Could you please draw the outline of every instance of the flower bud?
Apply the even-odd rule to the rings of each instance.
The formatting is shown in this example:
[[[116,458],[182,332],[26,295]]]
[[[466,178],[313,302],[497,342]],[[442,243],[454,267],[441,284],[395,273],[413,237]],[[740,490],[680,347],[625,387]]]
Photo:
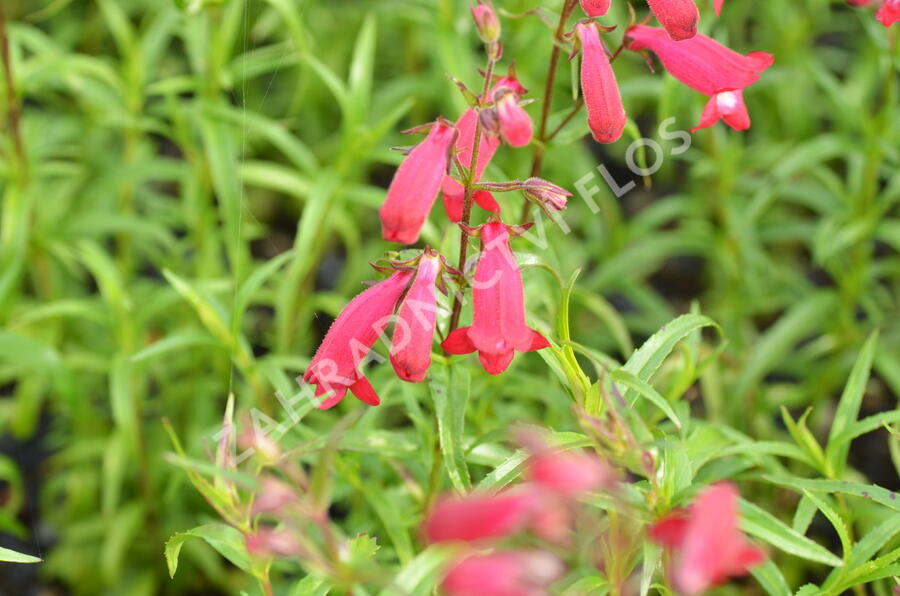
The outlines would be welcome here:
[[[252,426],[244,431],[238,438],[238,444],[243,449],[253,449],[253,452],[263,465],[273,465],[278,462],[282,454],[278,443],[256,428]]]
[[[540,178],[532,177],[525,181],[525,185],[522,191],[526,199],[534,203],[546,212],[553,212],[560,211],[566,208],[567,202],[567,197],[572,194],[564,189]]]
[[[470,9],[479,35],[483,42],[488,43],[496,42],[500,36],[501,29],[499,20],[492,6],[485,4],[479,0],[478,4]]]
[[[297,496],[292,487],[272,476],[266,476],[262,478],[259,492],[256,495],[253,503],[252,510],[252,514],[267,513],[272,513],[280,511],[289,505],[297,501]]]
[[[580,4],[584,12],[590,17],[597,17],[606,15],[610,7],[611,0],[580,0]]]

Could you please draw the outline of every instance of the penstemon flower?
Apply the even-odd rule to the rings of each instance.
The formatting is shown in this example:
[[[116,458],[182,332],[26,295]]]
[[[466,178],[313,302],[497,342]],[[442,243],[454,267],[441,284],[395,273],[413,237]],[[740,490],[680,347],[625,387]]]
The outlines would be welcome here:
[[[390,361],[398,377],[409,382],[419,382],[423,380],[431,363],[431,351],[436,321],[436,283],[439,277],[442,265],[440,256],[426,248],[418,263],[415,277],[399,308],[391,349]]]
[[[623,133],[627,118],[618,87],[608,56],[600,38],[596,24],[588,21],[576,24],[576,31],[582,46],[581,79],[582,94],[587,108],[589,127],[595,140],[602,143],[612,143],[619,139]]]
[[[876,13],[876,17],[885,27],[889,27],[894,23],[900,21],[900,0],[884,0],[883,4]]]
[[[348,389],[360,400],[370,405],[378,405],[381,401],[372,386],[360,370],[363,359],[388,323],[398,301],[408,285],[412,276],[410,272],[397,271],[387,279],[375,284],[358,295],[346,305],[329,329],[303,377],[304,382],[316,385],[315,396],[324,399],[317,405],[321,409],[331,408],[342,400]]]
[[[674,553],[671,573],[676,589],[687,595],[698,594],[730,577],[746,574],[749,568],[762,562],[766,556],[761,550],[747,543],[739,529],[737,508],[738,494],[736,487],[729,483],[719,483],[708,488],[700,494],[688,510],[671,515],[656,523],[651,529],[650,536]]]
[[[675,41],[679,41],[693,38],[697,33],[697,27],[699,20],[699,13],[694,0],[647,0],[650,8],[663,27],[670,38]]]
[[[500,374],[509,366],[515,351],[526,352],[541,349],[550,345],[540,333],[525,325],[524,294],[521,274],[509,243],[511,227],[507,226],[497,216],[493,218],[472,233],[480,234],[482,245],[482,255],[476,267],[473,282],[473,322],[471,326],[458,328],[452,332],[441,345],[449,354],[465,354],[478,351],[481,363],[489,374]]]
[[[379,212],[385,240],[406,244],[415,243],[440,189],[441,183],[448,170],[452,148],[457,135],[457,128],[440,117],[432,126],[425,140],[415,147],[403,161],[396,172],[387,193],[386,199]]]
[[[523,529],[530,521],[539,504],[537,494],[528,489],[524,490],[516,489],[497,494],[473,494],[460,497],[441,498],[429,513],[422,530],[424,538],[429,542],[446,542],[453,541],[476,542],[509,536]]]
[[[563,576],[564,566],[555,556],[545,551],[526,550],[496,551],[497,552],[469,556],[456,563],[445,577],[441,586],[443,593],[449,596],[477,596],[481,595],[502,596],[536,596],[548,593],[546,586]]]
[[[496,112],[499,122],[500,133],[505,141],[512,147],[521,147],[530,144],[533,132],[532,121],[528,114],[519,103],[519,94],[505,87],[499,90],[496,95]]]
[[[626,34],[626,43],[628,48],[635,51],[650,50],[655,53],[668,71],[684,84],[711,97],[700,123],[694,130],[710,126],[721,117],[735,129],[742,130],[750,126],[750,120],[743,101],[742,90],[756,82],[760,76],[773,62],[773,55],[763,52],[752,52],[745,56],[738,53],[701,34],[689,40],[674,42],[661,29],[640,25],[629,28]]]

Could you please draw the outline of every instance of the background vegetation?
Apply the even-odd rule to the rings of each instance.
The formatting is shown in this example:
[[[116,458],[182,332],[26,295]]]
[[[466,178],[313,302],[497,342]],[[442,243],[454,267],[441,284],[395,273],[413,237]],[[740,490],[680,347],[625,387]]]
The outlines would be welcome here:
[[[444,115],[453,119],[466,107],[447,72],[475,86],[482,57],[464,0],[4,0],[15,95],[0,94],[0,115],[21,112],[21,141],[7,129],[0,139],[0,446],[0,544],[46,559],[40,566],[0,565],[0,593],[98,594],[236,593],[258,588],[201,541],[185,542],[177,575],[169,580],[162,549],[167,537],[216,518],[185,475],[212,451],[230,392],[240,413],[255,407],[283,421],[275,391],[289,397],[330,320],[373,273],[367,264],[389,247],[380,237],[376,210],[401,155],[389,147],[411,143],[397,131]],[[688,461],[686,488],[720,478],[740,479],[744,498],[838,554],[873,528],[897,519],[896,508],[852,496],[832,501],[850,536],[837,532],[800,489],[766,480],[773,474],[859,481],[899,490],[900,447],[881,421],[896,421],[900,386],[900,132],[897,27],[887,31],[866,12],[825,0],[728,1],[721,20],[701,1],[703,30],[740,51],[773,52],[776,64],[745,94],[754,124],[744,135],[719,126],[695,134],[689,151],[667,157],[653,178],[617,200],[597,175],[599,214],[576,196],[566,214],[570,235],[548,227],[546,246],[522,244],[523,258],[553,268],[564,279],[583,268],[569,307],[573,340],[622,363],[652,334],[682,312],[702,312],[721,326],[722,336],[691,331],[652,381],[689,424],[680,433],[654,413],[647,420],[665,430],[662,452]],[[306,413],[282,438],[283,448],[312,444],[345,416],[357,416],[336,457],[332,515],[350,536],[363,531],[379,537],[383,562],[406,562],[423,506],[398,469],[427,485],[439,436],[429,386],[403,384],[383,365],[370,374],[385,403],[368,409],[349,399],[335,411]],[[462,464],[476,483],[513,453],[503,433],[514,422],[528,419],[561,431],[578,430],[565,387],[538,354],[530,354],[498,378],[471,367]],[[614,64],[627,108],[639,131],[669,151],[680,143],[659,137],[658,123],[674,115],[672,130],[694,126],[706,99],[629,54]],[[603,163],[621,184],[636,177],[624,167],[629,138],[605,147],[591,142],[581,116],[568,125],[546,155],[544,177],[567,188]],[[514,59],[522,83],[539,96],[551,47],[549,27],[537,17],[504,18],[505,64]],[[553,330],[560,306],[559,286],[537,267],[525,273],[530,317],[541,330]],[[791,589],[826,578],[829,566],[773,549],[773,560]],[[527,176],[532,152],[501,150],[487,174],[494,181]],[[497,4],[510,14],[559,9],[557,0],[501,0]],[[563,67],[551,122],[559,122],[571,106],[571,72]],[[423,239],[451,256],[457,236],[432,223]],[[188,459],[173,457],[164,416],[180,439]],[[763,589],[751,579],[730,593],[758,593]],[[861,561],[897,546],[889,536]],[[804,426],[786,426],[783,410],[795,419],[810,410]],[[833,426],[838,400],[846,385],[850,395]],[[614,22],[626,22],[624,2],[616,2]],[[444,473],[440,487],[469,483]],[[503,208],[516,216],[522,206],[508,199]],[[817,450],[831,434],[827,457]],[[314,447],[300,461],[315,463]],[[870,588],[886,595],[888,582]]]

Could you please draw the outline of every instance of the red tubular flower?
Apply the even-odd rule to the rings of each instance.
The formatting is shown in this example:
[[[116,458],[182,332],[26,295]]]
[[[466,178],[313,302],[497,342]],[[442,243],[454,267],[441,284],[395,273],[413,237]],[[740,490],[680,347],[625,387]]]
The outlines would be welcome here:
[[[431,362],[431,352],[436,320],[436,296],[435,283],[441,270],[441,261],[439,255],[426,250],[419,261],[416,276],[402,302],[399,310],[391,348],[390,361],[398,377],[409,382],[421,382],[425,377]]]
[[[629,28],[626,35],[627,48],[637,51],[648,49],[656,54],[664,66],[673,76],[686,85],[700,92],[710,96],[723,91],[731,91],[748,87],[757,81],[761,75],[773,62],[773,55],[763,52],[753,52],[745,56],[733,51],[705,35],[699,34],[691,39],[679,42],[672,41],[662,29],[639,25]]]
[[[429,542],[466,541],[472,542],[509,536],[524,528],[530,521],[539,503],[536,495],[529,491],[517,490],[494,495],[475,494],[466,496],[440,499],[430,512],[423,527],[423,536]]]
[[[691,129],[691,132],[711,126],[722,119],[735,130],[740,131],[748,129],[751,123],[748,111],[743,99],[743,90],[720,92],[710,98],[704,110],[699,124]]]
[[[481,362],[487,372],[496,375],[504,371],[510,363],[515,351],[526,352],[548,347],[549,343],[541,334],[526,326],[522,277],[509,243],[509,227],[498,219],[492,219],[480,227],[482,254],[476,268],[472,284],[473,304],[473,324],[453,331],[441,345],[449,354],[464,354],[478,351]]]
[[[688,511],[668,516],[651,527],[650,536],[675,554],[671,571],[675,587],[686,595],[698,594],[730,577],[745,575],[749,568],[763,561],[765,556],[761,550],[747,543],[738,526],[737,500],[738,494],[736,487],[729,483],[720,483],[711,486],[699,495]]]
[[[316,397],[325,398],[317,405],[321,409],[328,409],[340,402],[348,389],[360,400],[370,405],[377,405],[381,402],[369,381],[363,376],[360,367],[364,358],[389,321],[397,302],[407,287],[412,273],[397,271],[387,279],[376,284],[359,294],[345,306],[326,334],[303,377],[304,382],[316,385]]]
[[[876,13],[876,17],[885,27],[889,27],[894,23],[900,21],[900,0],[884,0],[883,4]]]
[[[589,127],[595,140],[602,143],[610,143],[619,139],[623,132],[627,119],[615,77],[608,57],[599,36],[596,25],[591,22],[576,24],[576,30],[582,45],[581,80],[582,94],[587,107]]]
[[[655,53],[668,71],[684,84],[711,97],[698,124],[693,130],[708,127],[723,118],[734,130],[744,130],[750,126],[750,118],[743,100],[743,89],[755,83],[763,72],[773,63],[773,55],[763,52],[753,52],[745,56],[733,51],[701,33],[689,40],[674,42],[660,29],[643,26],[633,26],[627,32],[626,37],[628,48],[637,51],[648,49]]]
[[[440,118],[432,126],[425,140],[415,147],[401,164],[395,174],[387,193],[387,197],[379,212],[383,228],[383,236],[386,240],[407,244],[415,243],[440,189],[441,183],[447,172],[451,153],[457,132],[453,125]]]
[[[533,128],[531,118],[519,103],[520,95],[504,87],[496,96],[496,112],[499,120],[500,132],[504,140],[512,147],[521,147],[529,144],[533,134]]]
[[[583,11],[590,17],[598,17],[606,15],[611,5],[611,0],[580,0],[580,4]]]
[[[467,109],[459,119],[456,125],[458,132],[455,148],[460,163],[467,168],[471,166],[475,129],[478,117],[474,109]],[[448,216],[454,222],[460,221],[462,215],[464,194],[464,188],[458,181],[449,175],[444,175],[441,187],[443,203]],[[479,180],[492,158],[500,144],[500,139],[486,134],[482,134],[479,145],[479,150],[475,174],[475,181]],[[479,201],[478,192],[474,198],[479,205],[484,206]],[[495,210],[487,207],[483,208],[490,210]]]
[[[675,41],[679,41],[693,38],[697,33],[697,27],[699,20],[699,12],[693,0],[647,0],[651,10],[662,25],[670,38]]]
[[[721,12],[724,2],[724,0],[714,0],[714,7],[716,15],[718,16],[722,13]],[[867,1],[869,0],[864,0]]]
[[[485,555],[470,556],[456,563],[442,581],[442,592],[448,596],[535,596],[548,593],[547,588],[552,582],[560,578],[564,572],[564,566],[556,557],[547,552],[518,550],[520,551],[500,551]]]

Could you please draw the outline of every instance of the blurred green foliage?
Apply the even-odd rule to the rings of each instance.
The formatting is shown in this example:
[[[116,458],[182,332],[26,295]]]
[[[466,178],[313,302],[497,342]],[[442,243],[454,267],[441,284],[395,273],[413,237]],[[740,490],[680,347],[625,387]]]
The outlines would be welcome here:
[[[182,471],[160,419],[168,417],[190,456],[202,461],[213,448],[229,392],[242,412],[255,407],[281,421],[285,418],[274,392],[290,397],[331,316],[374,275],[367,263],[389,248],[380,238],[376,210],[401,154],[389,148],[412,143],[397,132],[442,114],[452,119],[466,106],[447,73],[475,86],[482,57],[464,0],[4,0],[16,96],[0,96],[0,115],[21,106],[21,154],[11,133],[2,136],[0,250],[0,432],[22,441],[37,435],[52,454],[27,474],[38,478],[39,520],[53,531],[41,573],[77,594],[146,594],[252,590],[252,584],[203,544],[186,541],[178,574],[169,581],[162,549],[167,537],[215,518]],[[803,477],[874,482],[896,489],[900,450],[877,421],[864,429],[875,433],[844,471],[847,445],[835,444],[817,460],[817,446],[864,415],[896,409],[900,388],[900,126],[897,27],[887,32],[869,13],[824,0],[729,1],[720,20],[703,5],[702,30],[741,52],[773,52],[776,64],[745,94],[754,125],[742,135],[720,126],[694,134],[689,151],[671,155],[680,142],[660,137],[659,124],[674,115],[669,131],[693,127],[706,99],[627,53],[614,63],[627,109],[641,135],[657,141],[667,154],[658,173],[618,200],[596,174],[598,215],[577,195],[565,215],[571,234],[546,226],[546,245],[519,244],[526,260],[552,267],[564,279],[582,267],[569,308],[573,341],[623,363],[637,345],[693,305],[721,326],[725,351],[712,360],[719,338],[693,330],[654,378],[654,388],[689,419],[688,405],[710,424],[677,439],[693,458],[729,443],[732,455],[700,470],[697,482],[736,476],[746,480],[744,496],[804,534],[817,506],[762,476],[777,470]],[[332,493],[347,532],[379,535],[383,556],[408,561],[421,503],[398,478],[397,462],[424,485],[429,477],[439,434],[429,387],[402,384],[382,365],[370,375],[385,404],[366,410],[353,428],[354,443],[341,449]],[[528,355],[500,377],[471,372],[463,465],[477,481],[512,453],[497,432],[522,419],[567,431],[575,426],[567,391],[538,355]],[[504,66],[512,60],[531,97],[540,96],[550,50],[550,28],[529,9],[559,10],[557,0],[497,0],[504,12]],[[602,148],[591,142],[581,116],[567,125],[546,155],[543,177],[569,189],[603,163],[621,185],[636,177],[624,167],[629,138]],[[555,325],[561,293],[552,276],[534,268],[525,273],[531,321],[548,333]],[[307,445],[360,406],[349,400],[336,411],[304,415],[283,437],[284,447]],[[0,512],[0,529],[25,537],[21,473],[0,458],[0,475],[14,495]],[[878,504],[856,499],[839,511],[857,538],[893,515]],[[864,375],[834,427],[836,405],[866,339],[877,328],[881,336],[868,352],[874,372],[867,385]],[[493,181],[527,177],[532,151],[502,149],[485,176]],[[780,554],[774,560],[790,587],[824,578],[823,565]],[[437,206],[422,239],[451,256],[458,238]],[[563,63],[550,125],[561,122],[573,102],[571,72]],[[619,41],[628,15],[622,1],[606,21],[621,25],[609,38]],[[807,456],[774,462],[794,438]],[[504,197],[504,217],[514,221],[522,206]],[[443,486],[467,486],[468,477],[450,475]]]

